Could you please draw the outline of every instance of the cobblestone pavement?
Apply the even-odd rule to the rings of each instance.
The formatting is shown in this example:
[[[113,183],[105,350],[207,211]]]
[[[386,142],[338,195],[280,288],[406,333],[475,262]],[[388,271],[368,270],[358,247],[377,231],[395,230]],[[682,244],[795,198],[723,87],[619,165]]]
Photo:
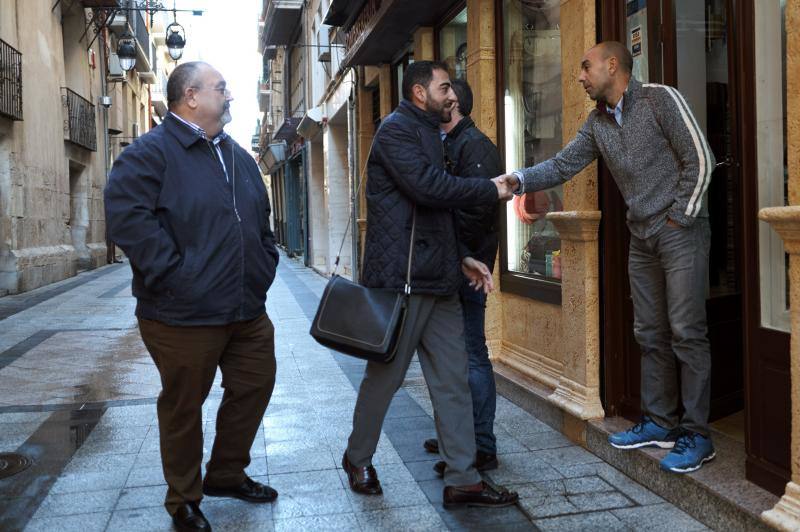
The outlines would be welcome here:
[[[351,415],[364,364],[320,347],[307,333],[326,280],[284,256],[269,297],[268,312],[276,327],[278,369],[276,389],[253,447],[249,474],[281,492],[275,504],[255,505],[232,499],[206,498],[201,506],[215,530],[668,530],[699,530],[705,527],[505,399],[498,398],[497,433],[501,466],[487,476],[520,492],[519,505],[499,510],[443,510],[441,503],[443,485],[431,469],[437,457],[424,452],[421,441],[434,435],[431,404],[416,361],[392,404],[374,462],[385,489],[382,498],[352,494],[338,464],[351,426]],[[125,531],[170,530],[172,524],[162,505],[165,489],[160,463],[155,401],[159,388],[159,377],[137,334],[128,265],[114,265],[27,294],[0,298],[0,452],[18,452],[35,459],[30,469],[0,481],[0,530]],[[214,418],[221,396],[219,378],[204,408],[206,459],[214,436]]]

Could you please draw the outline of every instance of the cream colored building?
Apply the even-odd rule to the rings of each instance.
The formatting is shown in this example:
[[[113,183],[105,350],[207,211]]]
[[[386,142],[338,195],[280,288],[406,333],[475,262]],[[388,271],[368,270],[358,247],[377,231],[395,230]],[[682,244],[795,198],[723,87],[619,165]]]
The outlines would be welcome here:
[[[0,210],[0,295],[25,291],[73,276],[77,272],[107,263],[104,212],[102,199],[107,168],[123,146],[150,128],[149,82],[154,81],[150,71],[150,42],[146,26],[140,27],[137,68],[125,76],[116,64],[109,70],[107,59],[116,48],[116,37],[110,27],[95,39],[96,27],[87,23],[93,12],[88,6],[119,4],[110,2],[0,0],[0,78]],[[110,104],[102,101],[102,96],[110,96]]]

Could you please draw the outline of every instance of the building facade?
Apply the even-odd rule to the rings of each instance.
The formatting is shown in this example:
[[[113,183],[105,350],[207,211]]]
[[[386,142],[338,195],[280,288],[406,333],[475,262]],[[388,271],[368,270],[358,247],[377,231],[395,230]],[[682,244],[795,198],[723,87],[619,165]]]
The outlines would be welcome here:
[[[150,127],[150,104],[149,85],[153,80],[149,25],[139,13],[123,14],[107,25],[95,24],[121,3],[117,0],[87,2],[64,0],[57,2],[1,0],[0,13],[0,295],[18,293],[73,276],[76,272],[108,263],[102,194],[108,168],[121,148]],[[115,55],[117,36],[129,30],[136,38],[137,63],[130,73],[123,72]]]
[[[800,252],[798,192],[800,169],[800,75],[795,67],[800,59],[799,0],[729,2],[721,0],[543,0],[451,0],[436,2],[417,0],[314,0],[293,5],[300,34],[291,36],[293,46],[278,50],[303,49],[306,105],[294,129],[303,140],[305,159],[305,261],[323,274],[330,274],[347,224],[355,228],[342,250],[344,272],[357,278],[360,246],[365,229],[365,205],[358,187],[376,126],[399,103],[403,69],[413,60],[438,59],[448,63],[451,76],[468,80],[475,94],[474,123],[497,144],[508,171],[548,159],[574,136],[594,106],[577,81],[583,51],[604,39],[626,42],[634,57],[634,74],[641,81],[674,85],[685,95],[718,161],[708,193],[712,238],[707,306],[712,357],[712,421],[722,460],[712,481],[701,475],[682,481],[687,500],[670,500],[714,528],[743,528],[765,522],[788,530],[800,526],[800,405],[800,334],[799,326],[800,266],[788,256]],[[534,408],[547,421],[635,477],[637,454],[609,453],[604,434],[639,416],[640,356],[635,340],[626,265],[628,240],[624,203],[605,165],[600,160],[563,186],[514,199],[501,213],[501,245],[495,269],[497,291],[488,298],[487,335],[500,386]],[[280,21],[269,17],[292,2],[265,1],[265,28]],[[708,513],[696,502],[705,496],[723,511]]]

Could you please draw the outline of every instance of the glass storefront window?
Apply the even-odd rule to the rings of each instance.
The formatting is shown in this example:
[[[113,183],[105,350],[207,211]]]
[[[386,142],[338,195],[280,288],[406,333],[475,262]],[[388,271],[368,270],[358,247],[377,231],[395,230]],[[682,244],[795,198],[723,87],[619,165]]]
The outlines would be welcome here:
[[[788,205],[787,125],[786,44],[786,0],[765,0],[756,4],[756,84],[759,208]],[[765,222],[759,222],[759,253],[762,326],[790,332],[788,261],[781,238]]]
[[[506,170],[510,171],[534,165],[555,155],[562,148],[562,110],[560,9],[558,0],[546,0],[535,2],[523,0],[504,0],[504,131]],[[506,211],[507,229],[505,242],[508,271],[554,281],[561,281],[561,242],[554,225],[544,217],[549,212],[563,210],[563,187],[559,187],[517,197],[507,204]]]
[[[439,30],[439,58],[448,65],[451,78],[458,79],[466,81],[467,47],[467,10],[465,8],[448,23]]]

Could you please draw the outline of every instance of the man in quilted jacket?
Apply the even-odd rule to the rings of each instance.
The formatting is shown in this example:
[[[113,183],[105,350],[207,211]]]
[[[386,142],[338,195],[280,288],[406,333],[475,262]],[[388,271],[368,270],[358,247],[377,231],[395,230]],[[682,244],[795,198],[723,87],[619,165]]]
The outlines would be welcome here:
[[[391,399],[402,383],[415,350],[418,354],[434,407],[440,455],[445,463],[443,503],[445,507],[468,505],[493,507],[513,505],[518,499],[517,494],[484,482],[473,464],[476,452],[461,305],[458,293],[465,274],[474,289],[488,291],[494,287],[488,267],[469,255],[468,249],[459,242],[454,209],[492,204],[511,197],[507,178],[497,179],[452,176],[445,169],[443,146],[439,134],[440,123],[450,121],[454,98],[446,65],[427,60],[410,64],[403,76],[403,101],[384,121],[377,132],[368,162],[367,199],[368,215],[362,281],[366,287],[405,291],[409,252],[412,248],[409,310],[394,360],[388,364],[368,362],[353,415],[353,428],[342,462],[352,491],[373,496],[383,493],[372,460]]]

